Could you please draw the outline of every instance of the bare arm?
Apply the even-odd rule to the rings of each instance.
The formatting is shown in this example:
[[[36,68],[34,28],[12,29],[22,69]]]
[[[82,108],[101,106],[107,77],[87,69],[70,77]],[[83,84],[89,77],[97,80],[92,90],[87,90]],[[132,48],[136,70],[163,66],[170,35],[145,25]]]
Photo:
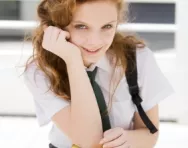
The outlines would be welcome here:
[[[54,115],[52,118],[53,121],[57,126],[60,129],[71,139],[73,143],[83,148],[94,148],[98,147],[99,142],[102,137],[103,132],[102,131],[102,126],[100,114],[96,99],[88,77],[84,67],[83,61],[80,50],[77,46],[66,40],[70,38],[70,33],[53,26],[44,26],[44,35],[42,44],[43,48],[55,54],[61,58],[66,62],[69,79],[71,92],[71,105],[63,109]]]
[[[57,126],[61,129],[71,138],[72,142],[82,147],[83,148],[93,147],[95,148],[100,146],[98,144],[103,135],[101,119],[98,107],[94,93],[83,64],[82,62],[73,62],[67,66],[71,91],[71,105],[68,107],[63,109],[53,117],[53,119]],[[78,60],[76,61],[80,61],[82,60]]]
[[[132,145],[133,143],[132,147],[135,148],[150,148],[155,146],[158,139],[159,134],[159,130],[157,133],[153,134],[150,133],[149,130],[148,130],[140,117],[140,115],[136,112],[134,116],[134,130],[128,131],[129,133],[129,135]],[[158,105],[157,105],[153,107],[153,108],[146,112],[146,113],[152,122],[156,127],[158,130],[159,126],[158,108]],[[140,138],[141,137],[143,138]]]

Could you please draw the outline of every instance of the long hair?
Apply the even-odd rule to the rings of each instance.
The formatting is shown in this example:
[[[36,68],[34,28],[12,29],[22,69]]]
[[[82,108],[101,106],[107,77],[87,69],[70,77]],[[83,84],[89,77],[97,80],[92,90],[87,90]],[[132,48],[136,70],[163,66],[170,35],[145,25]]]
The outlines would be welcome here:
[[[36,62],[39,69],[43,71],[43,72],[49,80],[50,84],[49,90],[53,91],[56,95],[63,99],[69,100],[70,102],[71,98],[70,87],[68,77],[67,68],[65,62],[61,58],[54,54],[42,48],[42,42],[44,33],[43,28],[44,25],[51,26],[55,26],[62,29],[66,27],[71,22],[72,18],[76,5],[94,1],[103,1],[101,0],[42,0],[38,6],[37,11],[38,16],[40,24],[34,31],[32,37],[33,55],[27,60],[25,70],[26,71],[29,66],[32,62]],[[131,61],[131,56],[136,50],[138,45],[145,46],[144,43],[133,36],[124,35],[120,32],[116,32],[112,43],[110,47],[108,52],[112,54],[115,59],[114,65],[115,63],[115,68],[120,66],[123,68],[123,72],[125,72],[127,65],[127,60]],[[107,0],[113,2],[117,6],[119,23],[123,22],[123,21],[127,20],[128,8],[126,4],[125,6],[124,0]],[[112,99],[110,99],[109,103],[112,102]],[[118,78],[121,80],[121,77]],[[112,98],[112,94],[110,98]],[[115,88],[117,87],[112,87]]]

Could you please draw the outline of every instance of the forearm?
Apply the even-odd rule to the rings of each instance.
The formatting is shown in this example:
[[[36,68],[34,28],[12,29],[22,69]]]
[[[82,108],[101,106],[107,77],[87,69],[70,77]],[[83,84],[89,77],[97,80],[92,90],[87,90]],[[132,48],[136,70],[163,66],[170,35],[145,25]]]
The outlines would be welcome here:
[[[90,146],[88,147],[96,147],[99,142],[102,137],[103,132],[102,131],[102,126],[100,114],[99,110],[93,90],[88,77],[86,71],[82,62],[75,62],[68,66],[67,67],[71,92],[71,135],[73,140],[75,140],[72,142],[79,145],[83,148]]]
[[[153,148],[155,145],[157,141],[158,137],[158,132],[154,134],[151,134],[147,128],[142,128],[140,129],[132,130],[128,131],[129,139],[129,140],[131,144],[131,148]]]

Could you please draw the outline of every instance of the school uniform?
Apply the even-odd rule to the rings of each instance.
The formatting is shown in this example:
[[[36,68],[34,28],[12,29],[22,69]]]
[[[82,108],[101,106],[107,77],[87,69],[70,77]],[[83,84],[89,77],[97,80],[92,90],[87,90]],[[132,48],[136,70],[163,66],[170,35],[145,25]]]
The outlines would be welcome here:
[[[136,51],[136,56],[138,76],[138,84],[140,91],[140,95],[143,101],[141,102],[144,111],[148,111],[162,100],[171,95],[174,91],[172,87],[168,81],[159,68],[157,64],[153,54],[151,50],[147,48],[143,48]],[[36,65],[33,62],[29,67],[24,76],[26,84],[32,94],[35,105],[37,120],[40,126],[46,125],[50,122],[53,115],[71,103],[56,96],[50,91],[46,92],[50,83],[44,74],[41,70],[37,69]],[[111,110],[109,113],[109,117],[111,125],[111,128],[120,127],[124,128],[126,130],[130,130],[132,127],[134,113],[138,111],[131,99],[131,96],[129,92],[126,77],[124,76],[120,81],[116,90],[113,97],[112,106]],[[111,76],[114,70],[106,54],[95,64],[92,65],[88,68],[85,69],[92,72],[97,65],[98,69],[97,74],[95,79],[101,88],[106,103],[107,105],[110,97],[109,95],[110,85]],[[54,123],[49,135],[49,139],[51,143],[55,146],[59,148],[70,148],[72,145],[71,141]],[[121,68],[117,68],[115,73],[120,74]]]

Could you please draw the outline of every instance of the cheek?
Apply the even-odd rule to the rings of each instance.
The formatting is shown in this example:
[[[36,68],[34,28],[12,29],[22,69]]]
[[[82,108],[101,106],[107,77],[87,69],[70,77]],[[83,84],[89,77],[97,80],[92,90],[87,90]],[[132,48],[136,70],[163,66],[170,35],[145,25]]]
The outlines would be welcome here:
[[[104,38],[104,42],[110,46],[112,43],[114,38],[115,32],[115,31],[111,32],[110,32],[103,37]]]
[[[78,46],[82,46],[85,40],[85,38],[78,34],[72,33],[71,35],[70,33],[71,39],[70,41],[74,44]]]

